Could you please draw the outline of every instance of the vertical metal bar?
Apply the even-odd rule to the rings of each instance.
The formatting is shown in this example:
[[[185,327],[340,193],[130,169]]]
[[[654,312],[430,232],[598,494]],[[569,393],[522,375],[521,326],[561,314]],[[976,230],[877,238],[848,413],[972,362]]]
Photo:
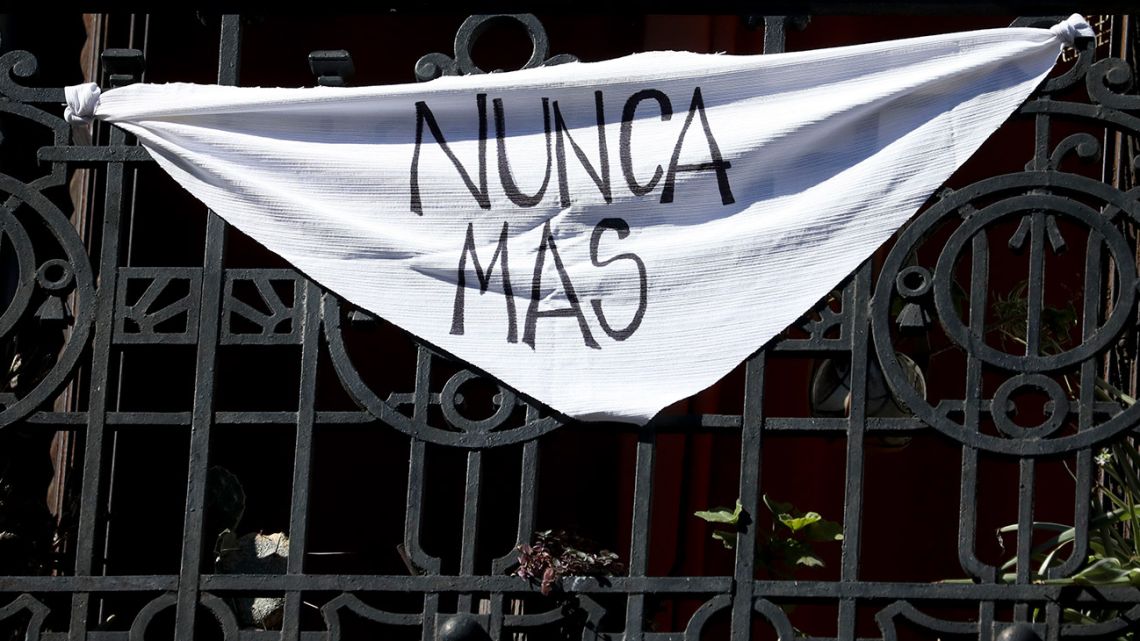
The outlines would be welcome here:
[[[630,577],[647,576],[652,510],[653,479],[656,445],[656,431],[651,424],[641,428],[639,432],[636,459],[632,517],[629,573]],[[643,633],[645,593],[637,593],[628,595],[625,630],[625,641],[641,641]]]
[[[1030,236],[1029,277],[1027,289],[1026,324],[1026,338],[1025,355],[1033,357],[1041,355],[1041,334],[1044,276],[1044,241],[1046,220],[1044,212],[1034,211],[1030,218]],[[1018,584],[1029,584],[1031,577],[1034,508],[1035,498],[1035,460],[1023,457],[1019,463],[1017,558],[1016,580]],[[1039,117],[1037,121],[1037,137],[1038,154],[1048,149],[1049,121]],[[1029,607],[1027,603],[1022,602],[1014,604],[1014,621],[1028,621]],[[1007,408],[992,408],[991,412],[1004,412]]]
[[[516,537],[516,546],[529,543],[533,532],[536,507],[536,486],[538,470],[538,441],[528,441],[522,445],[519,505],[519,516]],[[502,638],[505,597],[502,592],[493,592],[489,597],[490,614],[488,631],[493,640]],[[517,562],[517,557],[513,550],[492,562],[492,573],[498,575]],[[527,407],[527,421],[532,420],[538,415],[534,407]],[[516,601],[512,605],[512,614],[521,613],[521,602]]]
[[[124,200],[123,186],[125,169],[123,163],[110,163],[105,166],[106,188],[99,265],[99,286],[95,295],[96,310],[93,339],[91,384],[85,442],[79,519],[76,533],[75,576],[87,576],[92,574],[94,566],[95,539],[104,479],[103,461],[108,395],[109,366],[114,323],[113,319],[119,255],[120,222]],[[90,596],[85,593],[76,593],[72,600],[69,640],[82,641],[86,638]],[[110,134],[110,145],[123,145],[126,141],[126,133],[114,127]]]
[[[416,567],[412,569],[418,572],[439,573],[440,567],[439,559],[428,556],[421,548],[420,539],[420,528],[423,515],[424,471],[424,461],[426,450],[426,442],[414,438],[410,443],[409,462],[409,471],[406,508],[404,542],[405,551],[409,559]],[[439,594],[429,592],[424,594],[424,604],[422,630],[422,639],[434,639],[435,614],[438,610]],[[421,347],[421,355],[426,353]],[[417,383],[417,395],[420,390]]]
[[[1017,583],[1024,585],[1030,582],[1034,506],[1035,472],[1035,461],[1030,458],[1024,458],[1019,461],[1019,502],[1017,548]],[[1028,603],[1016,603],[1014,609],[1014,621],[1026,621],[1028,616]]]
[[[787,16],[765,16],[764,21],[764,37],[763,54],[780,53],[785,52]]]
[[[430,402],[430,381],[432,362],[432,356],[430,351],[422,345],[417,345],[416,377],[414,390],[413,419],[418,425],[425,425],[428,419],[428,410]]]
[[[301,375],[296,430],[289,534],[290,540],[287,574],[302,575],[306,540],[310,485],[318,360],[320,348],[320,289],[312,282],[306,281],[304,289],[304,321],[301,357]],[[286,593],[284,616],[282,624],[282,641],[296,641],[299,637],[299,621],[301,602],[301,594],[298,590]]]
[[[734,577],[735,591],[733,595],[730,635],[731,641],[747,641],[751,636],[751,627],[754,593],[754,576],[757,521],[756,517],[759,503],[763,417],[764,379],[767,352],[761,351],[746,361],[744,400],[742,421],[739,498],[743,513],[747,515],[750,522],[738,531],[734,565]]]
[[[1046,628],[1045,641],[1060,641],[1061,637],[1062,617],[1062,612],[1060,604],[1055,601],[1049,601],[1045,606],[1045,616]]]
[[[195,391],[191,422],[185,522],[176,610],[175,637],[178,641],[193,641],[196,610],[199,597],[200,570],[203,542],[203,512],[209,456],[210,435],[213,419],[214,374],[218,342],[221,292],[224,272],[223,263],[227,225],[215,213],[209,212],[207,221],[205,254],[203,265],[195,380]],[[237,85],[240,60],[241,32],[240,16],[224,15],[221,24],[218,80],[221,85]]]
[[[524,444],[522,454],[520,496],[520,512],[516,540],[517,544],[529,543],[534,527],[535,512],[537,505],[536,497],[537,491],[538,463],[538,441],[530,441]]]
[[[742,418],[739,501],[750,522],[738,532],[734,563],[734,588],[730,626],[730,641],[747,641],[751,638],[755,577],[756,515],[759,505],[764,393],[764,375],[766,363],[766,352],[760,351],[746,362],[744,401]],[[786,16],[765,16],[763,53],[768,54],[783,52],[785,47]]]
[[[1077,452],[1076,481],[1074,500],[1074,525],[1075,535],[1071,553],[1066,561],[1048,570],[1047,578],[1058,578],[1070,576],[1086,561],[1088,549],[1092,475],[1094,471],[1091,450],[1087,448]],[[1085,257],[1085,276],[1083,287],[1082,341],[1088,341],[1095,332],[1101,317],[1101,297],[1089,295],[1089,292],[1100,291],[1102,281],[1103,237],[1096,231],[1090,229]],[[1088,359],[1081,363],[1078,411],[1078,431],[1084,431],[1094,426],[1094,409],[1096,401],[1098,359]]]
[[[868,261],[858,270],[853,281],[855,292],[852,314],[850,386],[851,401],[848,419],[843,527],[844,537],[842,541],[840,579],[845,582],[857,582],[860,556],[866,408],[866,385],[867,371],[870,366],[868,350],[870,341],[868,319],[871,283],[871,266]],[[856,600],[843,598],[839,604],[838,628],[840,641],[854,641],[856,633]]]
[[[1026,324],[1026,347],[1025,352],[1027,356],[1038,356],[1041,352],[1041,330],[1042,320],[1045,254],[1044,256],[1045,216],[1043,212],[1038,211],[1031,214],[1031,224],[1030,228],[1031,244],[1029,278],[1027,290]]]
[[[424,473],[426,448],[426,442],[413,439],[410,445],[409,460],[409,470],[404,540],[405,551],[414,565],[417,572],[438,573],[440,569],[440,559],[427,555],[422,549],[420,539],[420,531],[423,514],[423,506],[425,477]]]
[[[219,61],[218,82],[222,85],[238,85],[240,74],[242,29],[239,15],[233,14],[222,15],[221,24],[221,33],[219,53]]]
[[[1049,162],[1049,127],[1050,119],[1047,114],[1038,114],[1035,118],[1035,139],[1034,156],[1032,162],[1032,168],[1039,171],[1047,169]],[[1040,96],[1037,100],[1043,101],[1048,99]]]
[[[463,522],[459,576],[473,576],[475,572],[475,563],[478,540],[479,517],[482,481],[482,450],[470,450],[467,455],[467,464],[465,490],[465,501],[463,513]],[[472,594],[463,593],[458,596],[457,612],[472,612]]]
[[[529,544],[533,532],[536,507],[538,464],[538,442],[534,440],[525,443],[522,447],[522,452],[519,506],[519,517],[516,538],[516,545]],[[489,630],[490,636],[494,639],[502,638],[504,594],[497,592],[490,595],[490,610],[491,614]],[[497,575],[501,574],[517,559],[512,551],[506,556],[495,560],[492,566],[492,572]],[[528,413],[533,412],[533,408],[528,408]]]
[[[995,606],[994,601],[982,601],[979,606],[979,641],[993,641]]]
[[[965,444],[962,448],[962,471],[960,483],[960,523],[958,541],[958,556],[961,567],[968,575],[983,581],[990,582],[996,580],[996,569],[980,561],[976,555],[977,503],[977,484],[979,460],[978,450]]]
[[[410,443],[409,458],[409,471],[406,503],[404,545],[408,558],[415,566],[414,571],[439,573],[441,565],[439,559],[431,557],[421,549],[420,532],[423,515],[424,485],[425,481],[424,474],[426,442],[413,438]],[[414,395],[413,420],[420,424],[427,423],[430,398],[430,378],[432,359],[430,351],[422,345],[417,345],[416,377]],[[435,637],[435,617],[439,604],[439,594],[429,592],[424,595],[422,638],[426,640]]]
[[[983,563],[976,557],[977,501],[977,485],[979,461],[978,449],[963,445],[962,450],[962,471],[960,481],[960,524],[958,540],[958,554],[960,565],[966,573],[982,581],[993,582],[996,578],[996,568]],[[985,314],[988,286],[989,249],[986,235],[983,231],[972,238],[971,263],[971,281],[969,297],[969,331],[977,336],[985,332]],[[963,405],[963,429],[970,431],[979,430],[982,376],[980,360],[967,353],[965,391]],[[992,641],[995,606],[994,601],[984,601],[979,604],[979,641]]]
[[[996,568],[982,563],[976,555],[978,450],[965,444],[962,449],[962,471],[960,487],[960,525],[958,543],[958,556],[962,569],[975,578],[985,581],[996,581]],[[988,286],[989,251],[987,238],[984,232],[980,232],[972,239],[971,278],[969,298],[969,331],[977,337],[985,333],[985,315]],[[963,409],[963,430],[978,431],[981,411],[982,377],[981,361],[967,352],[966,359],[966,380]],[[992,618],[993,603],[989,603],[989,610]]]
[[[135,219],[138,208],[138,185],[139,169],[134,165],[124,170],[130,178],[130,193],[129,204],[126,211],[126,232],[125,265],[130,266],[133,262],[133,250],[136,226]],[[119,448],[119,433],[114,430],[110,436],[110,453],[109,476],[106,490],[105,513],[111,515],[115,514],[113,502],[116,492],[115,483],[115,472]],[[148,54],[150,15],[146,14],[143,18],[141,45],[136,46],[136,32],[135,15],[131,16],[131,27],[129,47],[141,49],[145,61]],[[127,366],[127,356],[121,350],[117,357],[115,412],[121,410],[124,387],[124,373]],[[112,519],[108,518],[104,525],[103,558],[108,560],[111,554],[112,536]],[[104,602],[100,601],[98,620],[102,621],[104,617]],[[139,77],[140,82],[146,82],[145,67]]]

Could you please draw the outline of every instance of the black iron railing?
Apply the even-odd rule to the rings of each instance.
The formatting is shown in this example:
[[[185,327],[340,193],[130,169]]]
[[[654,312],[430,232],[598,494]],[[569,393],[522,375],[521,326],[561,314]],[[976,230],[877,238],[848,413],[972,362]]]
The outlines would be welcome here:
[[[193,638],[314,640],[348,638],[498,639],[597,638],[657,641],[706,638],[857,639],[1114,637],[1132,629],[1140,613],[1140,592],[1123,580],[1070,580],[1088,567],[1103,466],[1093,458],[1135,430],[1140,412],[1126,394],[1136,342],[1136,147],[1140,110],[1129,62],[1090,39],[1063,71],[1044,84],[985,153],[994,173],[966,176],[938,195],[883,253],[857,270],[833,296],[780,339],[748,359],[723,394],[732,411],[668,413],[641,430],[619,425],[574,425],[353,308],[286,267],[235,266],[226,245],[236,237],[216,215],[208,214],[200,256],[163,263],[161,249],[144,261],[143,213],[150,159],[121,129],[98,129],[93,145],[79,143],[59,115],[63,89],[34,86],[35,59],[18,50],[0,56],[0,125],[42,130],[35,177],[0,175],[0,259],[9,277],[0,323],[10,377],[0,393],[0,431],[11,436],[60,434],[71,507],[63,506],[57,553],[21,576],[0,576],[0,631],[32,641]],[[700,574],[652,569],[655,489],[663,471],[661,443],[690,433],[715,436],[712,467],[730,467],[742,513],[733,550],[706,564],[732,570]],[[833,494],[841,497],[842,542],[825,551],[829,571],[781,577],[762,554],[765,478],[771,442],[789,436],[838,446]],[[512,573],[522,546],[564,506],[547,501],[551,484],[614,508],[622,522],[611,539],[626,569],[615,576],[564,577],[551,597]],[[939,452],[929,470],[955,469],[949,512],[953,533],[925,533],[919,523],[892,544],[865,534],[885,530],[869,513],[868,464]],[[472,17],[459,28],[455,52],[425,54],[413,70],[417,79],[479,71],[472,58],[474,43],[495,20],[521,22],[534,46],[527,66],[559,63],[535,17]],[[252,568],[223,570],[240,537],[219,537],[219,523],[238,529],[220,506],[232,500],[257,519],[253,496],[272,497],[286,541]],[[357,551],[325,550],[323,520],[336,511],[388,510],[354,536],[401,542],[374,563]],[[958,565],[941,575],[868,566],[884,544],[922,550],[924,536]],[[814,411],[788,417],[772,389],[792,359],[814,359],[813,376],[801,386]],[[219,23],[217,83],[238,84],[244,25],[236,15]],[[363,441],[400,482],[374,486],[335,485]],[[990,540],[987,494],[1001,492],[1012,511],[1007,564],[977,551]],[[101,56],[106,86],[137,82],[144,70],[141,52],[116,48]],[[1073,542],[1047,564],[1034,554],[1052,531],[1033,527],[1062,503]],[[319,84],[344,85],[353,71],[347,52],[319,51],[310,58]],[[628,453],[626,489],[599,489],[588,477],[614,481],[606,447]],[[763,19],[765,52],[782,51],[786,27],[806,20]],[[1072,472],[1072,490],[1057,500],[1041,479],[1064,477],[1061,464]],[[1113,47],[1127,55],[1133,22],[1116,18]],[[93,213],[82,232],[68,210],[78,194]],[[168,473],[181,480],[184,494],[161,496],[157,478]],[[256,375],[261,408],[242,402],[249,372]],[[73,168],[87,171],[70,200],[63,193]],[[668,462],[686,484],[688,450]],[[159,401],[180,382],[188,392],[180,403]],[[703,544],[677,536],[677,557]],[[243,461],[246,475],[234,474],[218,461]],[[899,484],[939,483],[903,476]],[[897,507],[902,524],[914,506]]]

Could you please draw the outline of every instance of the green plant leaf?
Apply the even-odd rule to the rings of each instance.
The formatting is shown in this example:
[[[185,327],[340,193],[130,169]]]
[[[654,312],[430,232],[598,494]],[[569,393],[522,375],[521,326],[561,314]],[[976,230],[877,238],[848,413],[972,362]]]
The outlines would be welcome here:
[[[698,511],[694,513],[695,516],[710,523],[738,524],[742,511],[742,505],[738,499],[734,509],[721,507],[707,511]]]
[[[804,554],[795,559],[795,564],[807,567],[823,567],[824,565],[823,561],[818,557],[810,553],[808,554]]]
[[[780,502],[770,499],[766,494],[761,497],[766,506],[773,515],[786,514],[794,514],[798,512],[792,504]]]
[[[1098,540],[1089,540],[1089,547],[1093,554],[1097,556],[1101,557],[1105,556],[1106,552],[1104,545]]]
[[[712,538],[721,542],[726,549],[735,549],[737,541],[737,533],[723,530],[714,530],[712,534]]]
[[[1073,581],[1079,584],[1096,585],[1131,583],[1133,579],[1130,575],[1134,572],[1140,574],[1140,569],[1130,570],[1124,568],[1120,560],[1114,557],[1107,557],[1096,561],[1083,570],[1072,576]]]
[[[1039,529],[1063,532],[1073,530],[1072,526],[1058,523],[1036,521],[1031,524],[1031,529]],[[998,529],[998,533],[1009,533],[1016,532],[1019,528],[1018,524],[1011,524]]]
[[[815,512],[809,512],[801,516],[785,513],[781,513],[777,515],[778,521],[794,532],[798,532],[806,527],[816,523],[822,519],[821,515]]]
[[[843,540],[842,526],[836,522],[825,520],[820,520],[807,526],[804,531],[808,540],[816,542],[836,541]]]
[[[790,538],[788,539],[772,539],[771,544],[772,550],[780,553],[787,564],[809,567],[821,567],[825,564],[817,555],[810,544]]]
[[[1077,610],[1069,608],[1062,609],[1062,617],[1065,622],[1085,624],[1097,623],[1098,621]]]
[[[1066,544],[1062,543],[1054,547],[1042,561],[1037,573],[1042,576],[1045,576],[1049,568],[1051,567],[1053,560],[1057,554]]]

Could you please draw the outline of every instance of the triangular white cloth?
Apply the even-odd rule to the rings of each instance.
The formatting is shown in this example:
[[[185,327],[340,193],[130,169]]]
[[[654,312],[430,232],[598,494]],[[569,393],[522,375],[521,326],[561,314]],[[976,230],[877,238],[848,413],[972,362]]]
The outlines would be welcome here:
[[[137,84],[100,93],[90,85],[68,89],[69,121],[97,118],[132,132],[166,171],[219,215],[335,293],[485,371],[521,392],[575,419],[648,422],[661,408],[712,385],[806,311],[886,241],[1024,100],[1050,71],[1063,45],[1093,33],[1078,15],[1050,29],[1006,28],[770,56],[736,56],[654,51],[611,60],[393,86],[289,89]]]

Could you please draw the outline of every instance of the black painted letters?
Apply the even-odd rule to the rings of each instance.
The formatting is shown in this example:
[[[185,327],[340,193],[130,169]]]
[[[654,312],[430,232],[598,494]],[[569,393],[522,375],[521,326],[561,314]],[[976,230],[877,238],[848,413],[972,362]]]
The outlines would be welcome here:
[[[537,320],[543,317],[555,317],[576,316],[585,344],[592,349],[601,349],[592,335],[573,286],[556,247],[549,221],[544,224],[542,239],[539,246],[535,264],[530,303],[526,317],[523,338],[523,342],[534,348]],[[541,285],[542,273],[546,251],[550,252],[570,306],[565,308],[551,310],[539,311],[538,307],[541,296]]]
[[[661,122],[671,121],[673,114],[672,102],[666,94],[656,89],[644,89],[633,94],[625,101],[621,116],[618,154],[626,187],[633,196],[645,196],[662,184],[660,203],[666,204],[674,202],[677,173],[711,171],[715,173],[722,206],[735,203],[727,171],[733,165],[724,159],[709,122],[700,86],[694,87],[689,107],[666,170],[658,163],[647,183],[640,183],[633,162],[633,128],[639,106],[646,101],[657,102]],[[567,172],[567,141],[577,160],[596,186],[606,204],[613,204],[603,92],[594,91],[598,148],[598,161],[596,166],[573,138],[559,102],[546,97],[541,97],[546,152],[544,177],[536,192],[529,194],[523,192],[517,182],[507,155],[507,119],[502,98],[492,98],[498,173],[504,196],[516,207],[529,208],[539,205],[545,198],[554,164],[559,186],[559,206],[566,208],[574,205]],[[449,146],[431,109],[423,101],[415,102],[415,141],[410,170],[410,207],[412,212],[423,216],[423,204],[420,182],[420,167],[425,125],[439,148],[451,162],[467,189],[481,209],[491,209],[491,197],[487,183],[487,94],[476,94],[476,106],[479,132],[478,145],[478,185]],[[681,152],[693,122],[698,117],[709,155],[707,161],[696,163],[680,163]],[[452,210],[464,203],[444,202],[443,206]],[[516,159],[516,166],[526,166],[529,159]]]
[[[672,115],[672,107],[669,98],[663,93],[657,90],[650,89],[637,92],[628,99],[623,110],[619,143],[619,151],[623,173],[630,190],[635,195],[642,196],[652,191],[662,176],[662,169],[660,165],[656,167],[653,176],[646,185],[640,185],[634,176],[631,149],[631,138],[633,121],[638,104],[644,100],[653,99],[658,102],[662,114],[661,121],[669,121]]]
[[[735,202],[728,182],[726,170],[732,165],[723,159],[715,139],[712,134],[705,112],[700,87],[695,87],[690,108],[675,147],[662,191],[661,203],[673,203],[675,177],[678,171],[692,172],[711,169],[716,172],[722,204],[726,206]],[[704,133],[709,147],[711,162],[692,164],[677,165],[684,140],[695,114],[699,115]]]
[[[591,305],[605,334],[618,341],[623,341],[630,337],[639,327],[644,316],[648,302],[647,273],[643,260],[634,253],[623,253],[603,261],[598,260],[598,249],[602,234],[608,229],[616,231],[619,239],[624,239],[631,233],[628,224],[622,218],[607,218],[598,223],[592,233],[590,243],[590,256],[592,264],[597,267],[603,267],[620,260],[632,260],[638,269],[639,281],[639,305],[632,319],[625,328],[615,330],[611,327],[602,310],[602,302],[597,299],[590,300]]]
[[[500,256],[502,260],[500,269],[503,293],[506,300],[508,319],[507,341],[511,343],[517,342],[517,332],[515,303],[510,279],[507,242],[509,230],[509,224],[504,221],[497,245],[485,272],[479,263],[474,236],[473,223],[468,224],[465,243],[458,263],[457,288],[454,305],[451,335],[464,335],[464,309],[466,285],[466,260],[469,253],[480,287],[480,294],[485,293],[489,286],[493,269]]]
[[[436,120],[424,101],[416,102],[416,130],[415,143],[410,172],[411,210],[419,215],[423,216],[423,210],[418,177],[420,153],[423,135],[423,128],[425,121],[437,143],[454,165],[466,185],[482,209],[490,209],[490,200],[487,188],[486,155],[487,124],[486,117],[486,94],[479,93],[475,96],[479,119],[479,186],[475,186],[466,170],[448,146]]]

